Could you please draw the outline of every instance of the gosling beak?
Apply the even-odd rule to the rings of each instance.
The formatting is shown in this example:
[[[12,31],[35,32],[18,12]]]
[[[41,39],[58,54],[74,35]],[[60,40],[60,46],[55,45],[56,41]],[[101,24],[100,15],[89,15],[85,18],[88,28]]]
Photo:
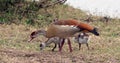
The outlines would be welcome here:
[[[43,49],[42,46],[44,45],[40,44],[39,46],[41,51]]]

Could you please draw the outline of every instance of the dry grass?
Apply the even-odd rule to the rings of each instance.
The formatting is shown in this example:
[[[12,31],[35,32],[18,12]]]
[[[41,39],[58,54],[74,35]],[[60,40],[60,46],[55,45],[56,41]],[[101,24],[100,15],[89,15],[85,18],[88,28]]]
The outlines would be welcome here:
[[[91,39],[89,43],[90,47],[90,51],[89,49],[88,51],[85,45],[82,45],[82,47],[80,51],[78,49],[78,44],[74,43],[72,43],[73,51],[72,53],[69,52],[67,43],[66,42],[63,48],[62,53],[59,53],[58,50],[57,48],[55,52],[50,51],[53,46],[52,44],[50,47],[47,47],[42,51],[39,50],[39,45],[41,42],[46,40],[47,39],[41,36],[35,39],[30,43],[27,42],[28,38],[29,38],[29,34],[33,31],[40,28],[36,28],[22,25],[13,25],[15,24],[9,25],[0,25],[0,63],[120,63],[120,21],[116,20],[114,21],[112,21],[107,24],[106,24],[102,22],[98,22],[90,23],[93,25],[98,27],[100,32],[100,36],[98,37],[95,36],[91,34]]]

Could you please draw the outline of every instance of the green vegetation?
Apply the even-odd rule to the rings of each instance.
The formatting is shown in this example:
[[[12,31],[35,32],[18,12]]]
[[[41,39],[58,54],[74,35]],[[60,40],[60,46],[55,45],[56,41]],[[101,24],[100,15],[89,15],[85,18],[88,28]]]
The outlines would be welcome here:
[[[37,24],[40,28],[41,27],[48,25],[54,18],[65,19],[79,19],[86,16],[85,12],[83,12],[77,9],[75,9],[67,5],[63,5],[59,4],[52,6],[48,7],[40,7],[40,4],[42,3],[31,2],[27,2],[23,0],[18,1],[14,0],[9,0],[11,1],[6,0],[4,1],[6,2],[2,1],[4,2],[1,2],[0,9],[1,7],[0,12],[1,10],[0,14],[1,12],[0,17],[0,23],[11,24],[11,23],[20,24],[25,24],[37,26]],[[5,4],[7,5],[9,6],[5,6]],[[47,4],[43,4],[45,5],[47,6]]]

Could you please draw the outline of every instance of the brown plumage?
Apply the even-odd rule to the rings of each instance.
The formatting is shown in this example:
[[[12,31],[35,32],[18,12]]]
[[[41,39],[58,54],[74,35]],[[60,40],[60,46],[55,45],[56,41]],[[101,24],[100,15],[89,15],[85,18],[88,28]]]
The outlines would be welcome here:
[[[59,25],[69,25],[78,26],[76,27],[84,29],[89,30],[93,30],[93,27],[85,23],[77,21],[78,20],[58,20],[60,21],[55,21],[54,24]]]
[[[60,20],[56,21],[49,26],[47,31],[47,35],[46,33],[47,37],[51,38],[49,37],[55,37],[56,36],[60,37],[64,39],[67,38],[68,40],[69,47],[70,49],[70,53],[72,51],[71,46],[70,39],[67,37],[70,37],[77,33],[78,32],[90,32],[98,36],[99,34],[96,29],[96,28],[93,27],[85,23],[79,22],[76,20]],[[60,50],[61,52],[62,47],[64,43],[64,42],[63,40]]]

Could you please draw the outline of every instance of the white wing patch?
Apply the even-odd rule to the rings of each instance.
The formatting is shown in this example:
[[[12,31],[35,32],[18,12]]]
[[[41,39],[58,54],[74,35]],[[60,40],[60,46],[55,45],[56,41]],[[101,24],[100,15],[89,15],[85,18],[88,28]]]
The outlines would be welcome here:
[[[70,27],[77,28],[77,26],[73,25],[59,25],[62,27]]]

